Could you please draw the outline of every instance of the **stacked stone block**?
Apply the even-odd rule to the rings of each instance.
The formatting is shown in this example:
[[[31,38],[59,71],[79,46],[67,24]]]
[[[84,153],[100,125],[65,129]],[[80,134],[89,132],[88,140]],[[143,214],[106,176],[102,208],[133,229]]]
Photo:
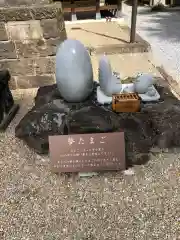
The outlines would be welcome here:
[[[11,89],[22,88],[20,89],[37,87],[54,83],[55,79],[54,73],[55,57],[57,45],[66,39],[66,33],[62,9],[61,3],[52,3],[48,0],[0,0],[0,69],[9,69],[12,76],[11,85]]]

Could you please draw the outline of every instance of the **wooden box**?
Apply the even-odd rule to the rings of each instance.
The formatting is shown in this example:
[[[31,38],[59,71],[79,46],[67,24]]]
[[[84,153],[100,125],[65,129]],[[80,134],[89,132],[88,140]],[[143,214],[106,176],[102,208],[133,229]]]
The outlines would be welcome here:
[[[113,111],[118,112],[136,112],[140,111],[140,100],[139,96],[135,93],[124,93],[120,94],[117,94],[113,95],[112,102],[112,107]]]

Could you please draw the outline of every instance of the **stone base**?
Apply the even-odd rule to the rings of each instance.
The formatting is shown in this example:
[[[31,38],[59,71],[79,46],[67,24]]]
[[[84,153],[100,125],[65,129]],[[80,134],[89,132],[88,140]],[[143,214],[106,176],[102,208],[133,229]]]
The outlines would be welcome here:
[[[161,87],[157,87],[162,99],[157,103],[150,103],[142,105],[141,112],[135,113],[125,113],[115,114],[112,110],[110,105],[104,106],[100,106],[96,99],[96,91],[98,84],[95,83],[93,92],[89,99],[80,103],[67,103],[60,96],[56,85],[41,87],[38,91],[35,101],[35,105],[20,122],[16,128],[15,132],[17,137],[24,140],[27,144],[37,152],[43,154],[47,154],[49,149],[48,144],[48,135],[59,135],[93,133],[105,132],[124,131],[125,135],[127,158],[127,166],[145,163],[149,158],[149,153],[153,147],[158,147],[162,150],[166,148],[180,147],[180,143],[179,139],[180,135],[180,120],[179,116],[180,112],[180,105],[178,101],[167,88]]]
[[[12,120],[16,114],[19,108],[19,106],[15,104],[14,105],[14,100],[11,92],[9,88],[9,82],[11,78],[9,71],[5,70],[4,71],[0,71],[0,131],[5,131],[9,124]]]
[[[0,124],[0,131],[5,131],[15,116],[19,109],[19,105],[15,104],[14,105],[6,115]]]

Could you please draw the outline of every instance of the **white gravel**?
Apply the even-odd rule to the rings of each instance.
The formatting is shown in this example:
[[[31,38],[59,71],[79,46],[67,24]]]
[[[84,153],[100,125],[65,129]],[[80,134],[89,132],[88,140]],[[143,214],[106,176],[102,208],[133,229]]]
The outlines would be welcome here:
[[[158,64],[162,65],[168,73],[170,75],[180,83],[180,12],[164,12],[154,13],[150,12],[149,7],[138,7],[137,26],[137,30],[138,34],[148,42],[149,42],[152,48],[153,55],[154,59]],[[123,4],[123,11],[127,16],[125,17],[130,27],[131,13],[131,7]]]

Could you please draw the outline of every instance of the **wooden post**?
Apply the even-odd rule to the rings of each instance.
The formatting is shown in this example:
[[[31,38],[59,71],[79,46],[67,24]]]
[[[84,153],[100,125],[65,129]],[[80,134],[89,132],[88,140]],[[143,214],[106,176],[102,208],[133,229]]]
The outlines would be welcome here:
[[[149,6],[152,7],[154,4],[154,0],[150,0],[149,2]]]
[[[117,5],[117,10],[115,14],[117,18],[120,18],[121,17],[122,9],[122,0],[116,0],[117,2],[116,1]]]
[[[122,0],[117,0],[117,8],[120,13],[122,10]]]
[[[136,26],[137,10],[138,0],[133,0],[132,10],[131,19],[131,28],[130,39],[130,43],[134,43],[135,42],[136,34]]]
[[[101,19],[100,8],[100,0],[96,0],[96,19]]]
[[[170,5],[173,6],[174,4],[174,0],[170,0]]]
[[[72,21],[76,21],[77,19],[76,12],[74,4],[74,0],[71,0],[71,6],[72,4],[71,11],[71,19]]]

